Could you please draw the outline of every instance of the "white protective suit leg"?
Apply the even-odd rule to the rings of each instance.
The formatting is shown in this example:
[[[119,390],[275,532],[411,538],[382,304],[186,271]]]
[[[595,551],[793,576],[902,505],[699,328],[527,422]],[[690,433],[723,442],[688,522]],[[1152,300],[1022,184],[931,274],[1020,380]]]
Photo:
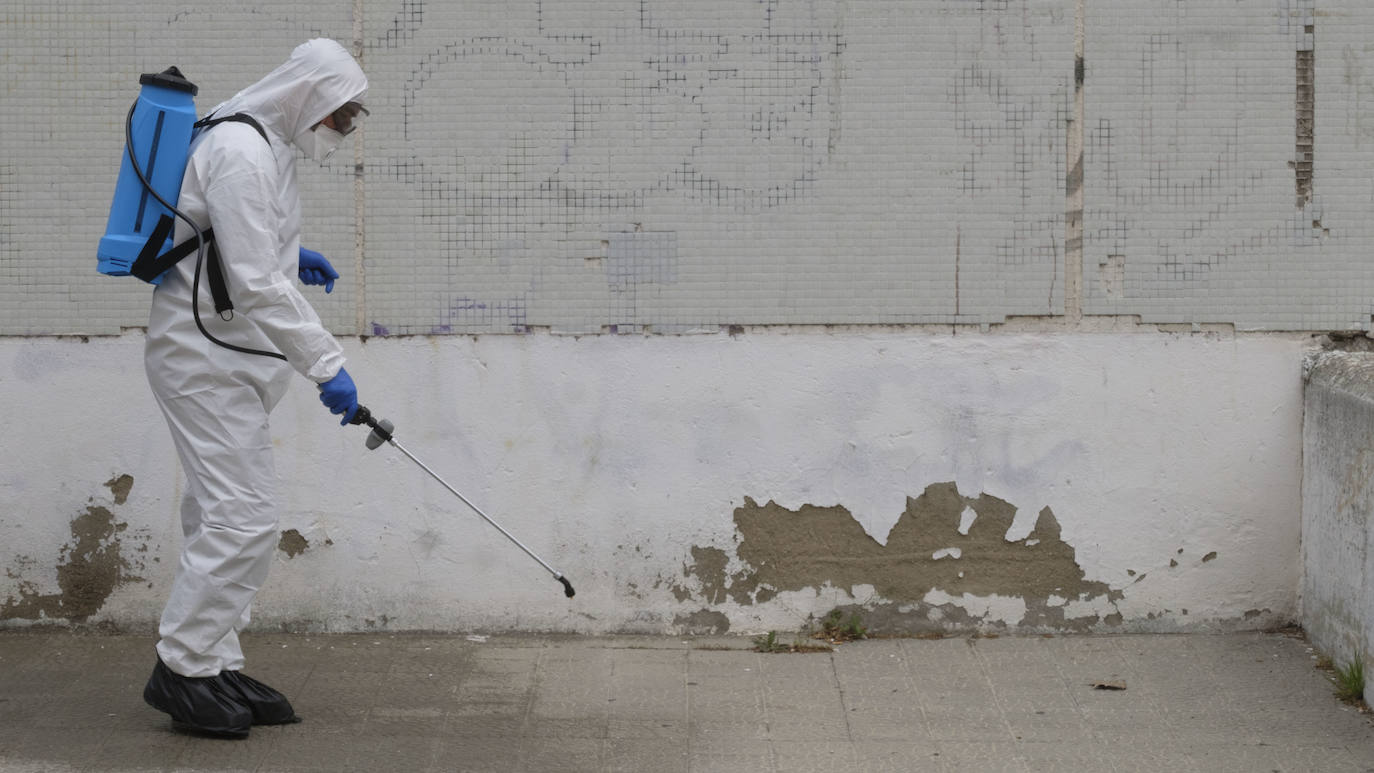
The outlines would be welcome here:
[[[176,578],[161,620],[157,650],[164,663],[176,673],[191,677],[213,676],[223,670],[240,670],[244,662],[236,633],[248,622],[250,604],[267,576],[277,538],[276,476],[267,416],[285,390],[286,378],[271,379],[262,391],[250,384],[231,384],[157,400],[166,417],[187,478],[187,494],[182,507],[184,542]]]
[[[251,618],[251,605],[246,608],[227,634],[213,646],[207,654],[212,661],[220,662],[220,670],[241,670],[243,666],[243,654],[238,642],[237,634],[246,628]],[[183,494],[181,508],[181,517],[183,532],[183,545],[192,544],[197,538],[201,530],[203,521],[203,512],[200,502],[192,491],[188,490]],[[174,587],[178,587],[182,570],[179,560]]]

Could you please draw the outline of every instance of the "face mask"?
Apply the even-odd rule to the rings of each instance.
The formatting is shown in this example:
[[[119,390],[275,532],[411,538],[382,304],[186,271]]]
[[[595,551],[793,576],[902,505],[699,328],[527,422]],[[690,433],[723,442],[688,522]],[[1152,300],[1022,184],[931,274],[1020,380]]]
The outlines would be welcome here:
[[[297,144],[306,155],[316,162],[325,162],[338,148],[344,139],[344,135],[324,125],[319,125],[314,129],[306,132],[298,138]]]

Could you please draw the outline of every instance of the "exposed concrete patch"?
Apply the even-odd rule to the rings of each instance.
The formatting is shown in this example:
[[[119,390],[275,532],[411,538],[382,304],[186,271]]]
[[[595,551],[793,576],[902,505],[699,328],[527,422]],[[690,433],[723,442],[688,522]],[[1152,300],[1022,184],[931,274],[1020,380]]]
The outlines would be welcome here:
[[[743,605],[766,602],[776,595],[776,589],[760,586],[756,574],[746,569],[727,576],[729,557],[724,550],[718,548],[694,546],[690,549],[695,562],[684,565],[684,576],[697,578],[700,587],[695,590],[677,583],[670,584],[670,589],[679,602],[684,602],[695,598],[709,604],[720,604],[728,599]]]
[[[729,558],[724,551],[716,548],[703,548],[694,546],[690,549],[695,563],[684,567],[685,571],[698,577],[702,584],[700,594],[707,603],[720,603],[726,599],[727,587],[725,573]]]
[[[675,627],[684,635],[716,635],[728,633],[730,629],[729,619],[724,613],[704,608],[694,613],[676,616],[673,622]]]
[[[931,484],[920,496],[912,500],[889,534],[886,547],[871,538],[845,508],[805,506],[793,511],[771,502],[761,505],[749,498],[733,514],[741,537],[736,556],[747,566],[726,580],[724,551],[693,548],[696,563],[683,568],[702,583],[700,592],[685,594],[709,603],[761,601],[759,592],[795,591],[828,585],[845,589],[868,584],[886,603],[869,624],[874,631],[949,629],[983,624],[984,620],[956,603],[928,603],[926,598],[1000,598],[1024,600],[1026,611],[1018,627],[1083,630],[1100,623],[1120,624],[1122,615],[1093,613],[1091,608],[1113,608],[1123,593],[1102,582],[1089,581],[1076,561],[1074,548],[1062,540],[1059,524],[1049,507],[1042,509],[1031,532],[1023,540],[1007,541],[1017,507],[994,496],[964,497],[952,482]],[[1087,613],[1079,617],[1067,613],[1074,605]],[[675,588],[681,601],[685,589]]]
[[[70,524],[72,540],[64,546],[56,569],[60,593],[41,594],[36,583],[7,570],[9,578],[19,579],[19,598],[9,597],[0,608],[0,620],[21,619],[25,620],[64,619],[81,622],[95,614],[118,586],[124,583],[142,581],[142,577],[134,576],[130,565],[123,555],[120,535],[128,529],[128,523],[117,522],[110,510],[103,506],[91,505]],[[117,503],[125,502],[133,481],[130,476],[121,476],[105,484],[115,493]],[[147,552],[145,544],[139,552]]]
[[[279,541],[278,549],[285,553],[288,558],[292,558],[306,551],[309,545],[308,541],[297,529],[288,529],[282,533]]]
[[[117,506],[125,504],[132,487],[134,480],[132,476],[125,474],[116,477],[103,484],[110,489],[114,497],[114,502]]]

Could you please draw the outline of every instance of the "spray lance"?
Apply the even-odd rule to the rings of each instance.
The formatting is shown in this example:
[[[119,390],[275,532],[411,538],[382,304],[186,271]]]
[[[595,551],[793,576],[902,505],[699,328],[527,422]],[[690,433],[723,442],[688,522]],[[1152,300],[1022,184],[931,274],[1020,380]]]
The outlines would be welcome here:
[[[369,426],[372,430],[366,441],[366,447],[370,450],[374,450],[386,442],[397,449],[462,501],[466,505],[549,572],[563,585],[565,595],[571,599],[576,593],[569,580],[546,562],[452,486],[397,442],[393,436],[394,424],[388,420],[374,418],[368,409],[360,405],[350,424]]]

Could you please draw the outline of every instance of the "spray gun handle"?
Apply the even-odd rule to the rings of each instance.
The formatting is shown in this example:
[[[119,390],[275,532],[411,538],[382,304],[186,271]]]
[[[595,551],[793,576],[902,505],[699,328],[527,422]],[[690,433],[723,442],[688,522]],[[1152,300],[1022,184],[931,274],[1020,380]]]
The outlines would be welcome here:
[[[392,441],[392,432],[394,425],[390,421],[385,419],[379,420],[375,419],[367,408],[360,405],[358,409],[350,423],[360,425],[365,424],[373,429],[366,442],[367,449],[373,450],[385,443]]]

